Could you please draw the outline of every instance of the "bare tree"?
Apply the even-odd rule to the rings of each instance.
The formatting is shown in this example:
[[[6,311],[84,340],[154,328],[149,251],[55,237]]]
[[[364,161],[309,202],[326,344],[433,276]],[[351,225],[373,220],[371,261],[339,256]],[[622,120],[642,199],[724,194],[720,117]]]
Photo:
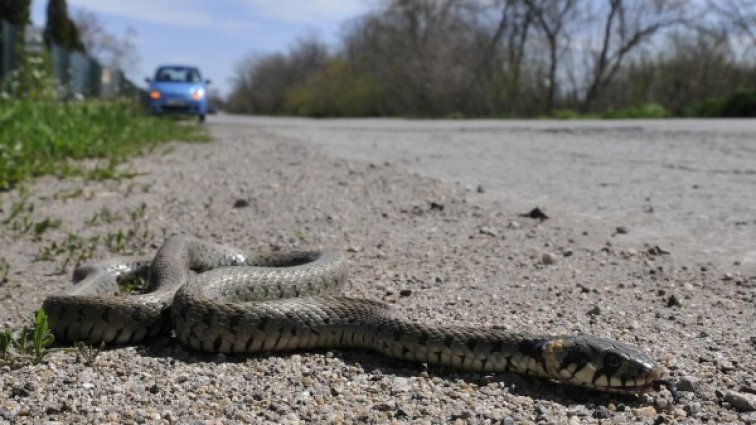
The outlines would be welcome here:
[[[139,56],[134,41],[137,32],[130,28],[121,36],[113,34],[107,30],[96,14],[80,8],[72,20],[78,29],[82,42],[87,52],[96,58],[101,64],[126,71],[134,71],[139,63]]]
[[[265,55],[253,55],[243,60],[236,66],[233,89],[227,105],[228,109],[234,112],[241,112],[263,114],[278,114],[282,112],[286,97],[287,90],[296,84],[306,80],[325,67],[329,59],[328,51],[325,45],[314,37],[306,40],[302,39],[296,42],[287,54],[277,53]]]
[[[369,74],[387,87],[388,101],[385,109],[389,112],[414,115],[435,115],[464,111],[469,103],[471,81],[476,78],[475,69],[478,64],[480,34],[468,13],[476,9],[477,0],[392,0],[384,3],[384,7],[352,23],[346,30],[344,36],[344,57],[358,70]]]
[[[338,51],[330,56],[322,45],[299,44],[289,52],[250,57],[238,66],[237,76],[228,106],[229,110],[275,114],[284,113],[332,115],[469,116],[530,116],[553,113],[557,107],[577,108],[585,111],[664,115],[665,109],[677,115],[718,106],[739,89],[741,94],[756,88],[756,65],[750,56],[743,56],[743,40],[750,41],[756,33],[756,0],[525,0],[381,0],[377,8],[345,25]]]
[[[467,47],[471,61],[467,64],[470,68],[471,77],[468,82],[468,88],[464,90],[465,98],[465,111],[477,115],[483,114],[499,116],[503,113],[515,114],[520,111],[522,103],[514,101],[522,90],[521,77],[525,53],[525,47],[533,20],[533,15],[523,0],[496,0],[492,2],[482,1],[471,1],[466,6],[468,12],[465,18],[471,30],[476,34],[472,40],[473,44]]]
[[[740,33],[749,38],[752,45],[756,45],[756,0],[707,0],[707,6],[723,17],[727,21]]]
[[[557,73],[559,54],[563,44],[561,39],[567,37],[564,32],[567,21],[575,10],[576,0],[524,0],[529,10],[534,17],[540,30],[543,34],[548,45],[549,53],[548,85],[546,96],[546,110],[549,114],[553,111],[556,93],[557,83]]]
[[[603,20],[601,40],[599,48],[591,53],[591,58],[588,87],[583,98],[581,107],[585,111],[589,111],[592,105],[614,78],[623,62],[634,49],[651,40],[659,31],[684,22],[685,0],[634,0],[629,2],[625,0],[607,0],[607,7]]]

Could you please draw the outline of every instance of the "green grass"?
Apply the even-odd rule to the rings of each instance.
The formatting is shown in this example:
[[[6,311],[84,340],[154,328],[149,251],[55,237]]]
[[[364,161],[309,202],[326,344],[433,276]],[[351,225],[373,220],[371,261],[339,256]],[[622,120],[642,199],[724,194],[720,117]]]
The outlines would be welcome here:
[[[172,119],[152,117],[143,113],[137,103],[129,100],[91,100],[63,102],[51,100],[23,100],[11,97],[0,98],[0,191],[11,189],[26,179],[49,174],[62,176],[79,175],[94,179],[129,177],[116,171],[116,167],[129,156],[145,152],[161,143],[171,141],[206,141],[210,138],[201,127],[192,123],[182,123]],[[100,159],[95,167],[84,167],[79,160],[92,158]]]
[[[664,106],[654,103],[645,103],[633,107],[605,112],[600,114],[583,113],[570,109],[555,110],[550,118],[565,120],[592,119],[641,119],[666,118],[672,115]]]
[[[646,103],[637,106],[603,113],[601,118],[610,119],[650,119],[667,118],[671,116],[671,113],[662,105],[654,103]]]
[[[39,308],[35,315],[33,327],[30,328],[26,326],[19,330],[14,330],[6,328],[0,335],[0,365],[18,366],[29,363],[34,364],[39,364],[50,351],[49,346],[53,343],[54,338],[49,328],[47,318],[43,310]]]

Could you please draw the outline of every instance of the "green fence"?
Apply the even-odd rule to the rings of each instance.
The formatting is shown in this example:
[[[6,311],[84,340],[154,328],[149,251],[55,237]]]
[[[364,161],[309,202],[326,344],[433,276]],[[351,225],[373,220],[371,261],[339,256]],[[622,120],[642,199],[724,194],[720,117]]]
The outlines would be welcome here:
[[[101,65],[97,60],[81,52],[68,50],[54,44],[50,47],[50,53],[53,75],[60,84],[74,94],[86,97],[100,97],[109,98],[123,96],[138,96],[142,93],[139,88],[126,78],[121,70]],[[15,26],[4,20],[0,20],[0,80],[4,79],[19,65],[16,55],[17,49],[22,48],[28,52],[40,51],[43,47],[41,39],[35,40],[31,37],[25,37],[20,27]]]

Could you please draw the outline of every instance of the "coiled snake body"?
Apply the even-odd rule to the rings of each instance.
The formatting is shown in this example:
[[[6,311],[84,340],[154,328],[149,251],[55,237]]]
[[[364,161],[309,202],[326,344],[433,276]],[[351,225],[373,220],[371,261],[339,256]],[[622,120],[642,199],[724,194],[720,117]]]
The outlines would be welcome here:
[[[356,347],[373,349],[391,357],[476,371],[524,373],[607,392],[632,393],[643,391],[662,376],[661,368],[639,350],[617,341],[590,336],[552,336],[517,333],[498,328],[420,324],[411,321],[383,302],[342,297],[337,294],[348,273],[344,258],[337,252],[300,252],[254,256],[235,249],[183,236],[172,236],[158,251],[154,259],[116,258],[76,269],[73,280],[79,283],[63,294],[48,296],[43,305],[51,328],[58,340],[115,343],[133,343],[165,332],[172,326],[178,341],[192,349],[209,352],[251,353],[316,348]],[[118,282],[133,279],[138,276],[149,277],[148,292],[138,295],[118,295]]]

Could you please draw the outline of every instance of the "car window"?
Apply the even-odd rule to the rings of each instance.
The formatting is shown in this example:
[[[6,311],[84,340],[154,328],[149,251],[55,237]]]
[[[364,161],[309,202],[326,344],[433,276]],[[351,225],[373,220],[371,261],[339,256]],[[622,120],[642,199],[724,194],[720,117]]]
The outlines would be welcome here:
[[[165,67],[159,69],[156,74],[155,80],[161,82],[189,82],[196,83],[202,81],[199,73],[196,69],[179,67]]]

